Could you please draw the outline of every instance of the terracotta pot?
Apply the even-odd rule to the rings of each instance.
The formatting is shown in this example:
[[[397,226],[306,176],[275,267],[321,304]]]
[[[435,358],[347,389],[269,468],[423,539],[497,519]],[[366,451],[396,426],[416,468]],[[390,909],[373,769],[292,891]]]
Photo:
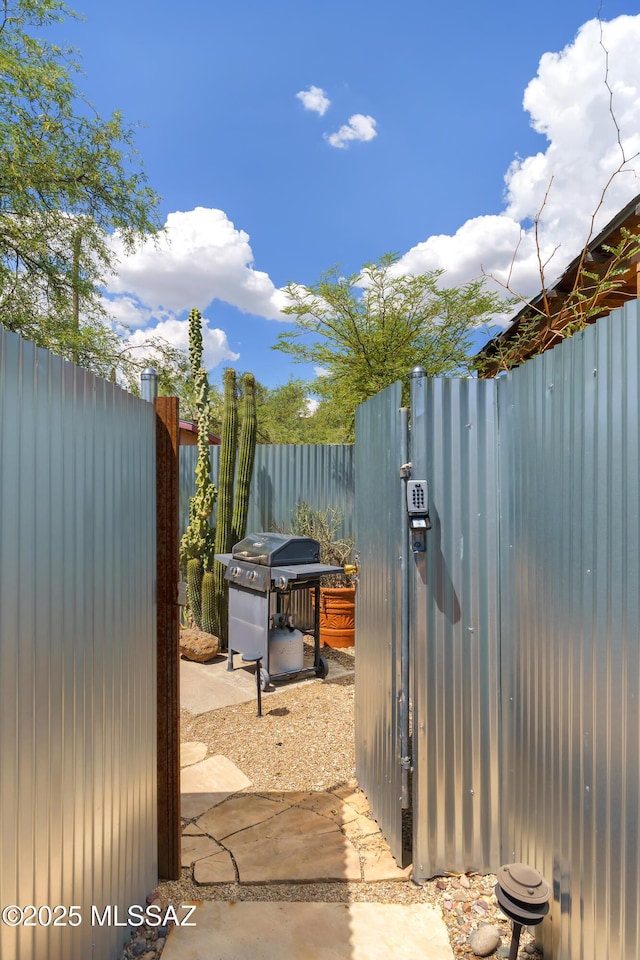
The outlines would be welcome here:
[[[331,587],[321,587],[320,594],[320,642],[328,646],[337,648],[353,646],[355,642],[355,586],[335,588]]]

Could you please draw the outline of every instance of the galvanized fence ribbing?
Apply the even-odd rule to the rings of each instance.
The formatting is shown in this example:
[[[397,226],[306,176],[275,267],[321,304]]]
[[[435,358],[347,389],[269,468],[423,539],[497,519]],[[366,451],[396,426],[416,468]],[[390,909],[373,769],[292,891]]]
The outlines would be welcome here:
[[[358,494],[356,504],[357,547],[361,563],[360,580],[357,591],[356,630],[356,649],[362,652],[356,658],[355,712],[356,744],[356,768],[359,785],[375,803],[375,814],[397,860],[402,860],[402,785],[398,729],[398,696],[401,680],[401,557],[406,545],[403,520],[398,453],[402,445],[402,432],[406,425],[400,416],[400,384],[395,384],[357,409],[356,478]]]
[[[544,927],[545,953],[562,960],[609,960],[640,955],[639,896],[640,851],[637,827],[640,814],[640,666],[638,643],[640,632],[640,391],[640,305],[635,301],[544,355],[528,363],[500,383],[502,464],[501,477],[504,505],[501,583],[503,599],[503,672],[504,790],[503,857],[533,862],[554,884],[554,921]]]
[[[0,329],[0,756],[0,900],[2,904],[79,905],[84,919],[81,926],[18,928],[0,925],[0,955],[25,960],[38,956],[68,960],[85,955],[115,956],[127,932],[114,926],[91,927],[91,905],[118,904],[122,913],[142,900],[157,878],[155,656],[155,424],[152,406]]]
[[[429,481],[432,529],[427,535],[427,551],[412,557],[412,618],[414,746],[414,875],[422,879],[445,871],[492,870],[498,865],[500,837],[499,618],[497,406],[495,382],[423,378],[412,381],[412,477]]]
[[[338,536],[351,536],[353,532],[352,512],[353,508],[354,483],[353,447],[349,445],[257,445],[246,531],[271,531],[277,529],[289,530],[293,511],[298,503],[305,501],[314,509],[324,510],[329,506],[339,514]],[[195,467],[197,459],[197,447],[185,446],[180,449],[180,529],[182,534],[188,525],[189,499],[195,492]],[[220,447],[214,446],[211,450],[212,477],[215,483],[218,473]],[[215,509],[212,521],[215,523]]]
[[[560,960],[616,960],[640,955],[640,847],[636,830],[640,812],[640,603],[638,585],[640,577],[640,309],[636,301],[498,381],[423,381],[414,402],[412,448],[414,476],[424,471],[431,484],[433,529],[429,534],[423,575],[415,578],[418,602],[414,639],[414,725],[417,729],[414,820],[417,824],[414,864],[418,878],[443,870],[496,867],[499,862],[524,861],[538,868],[553,885],[552,920],[542,925],[545,954]]]

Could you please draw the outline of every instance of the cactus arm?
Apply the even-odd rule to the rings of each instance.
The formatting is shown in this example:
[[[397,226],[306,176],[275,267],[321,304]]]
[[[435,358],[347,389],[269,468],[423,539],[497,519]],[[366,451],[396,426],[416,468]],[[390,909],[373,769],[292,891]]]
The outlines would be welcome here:
[[[224,412],[218,480],[218,507],[215,542],[215,553],[225,553],[231,550],[231,537],[232,505],[237,439],[237,412],[236,377],[234,369],[226,369],[224,380]],[[227,585],[224,577],[226,568],[216,560],[213,566],[217,607],[214,633],[221,639],[223,647],[226,647],[227,627]]]
[[[232,545],[243,539],[245,535],[249,503],[250,488],[255,457],[257,430],[255,379],[252,374],[246,373],[243,377],[243,415],[238,454],[238,462],[232,523]]]
[[[215,581],[215,575],[212,571],[207,571],[202,578],[201,589],[202,612],[201,621],[201,629],[205,632],[219,636],[216,632],[216,604]]]
[[[201,596],[203,576],[203,567],[201,559],[197,558],[192,558],[187,561],[187,598],[191,614],[195,625],[202,630],[202,609]]]

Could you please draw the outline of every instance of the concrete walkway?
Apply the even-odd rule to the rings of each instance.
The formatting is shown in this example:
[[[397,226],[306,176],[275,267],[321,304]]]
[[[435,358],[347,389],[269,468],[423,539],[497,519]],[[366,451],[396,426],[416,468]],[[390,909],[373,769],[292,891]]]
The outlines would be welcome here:
[[[189,868],[195,881],[204,887],[211,884],[408,881],[410,869],[399,869],[370,811],[366,798],[354,784],[323,792],[256,792],[246,774],[225,756],[206,757],[206,744],[194,743],[182,744],[182,866]],[[453,960],[448,935],[439,911],[427,904],[315,903],[293,902],[212,901],[199,903],[190,921],[196,926],[175,926],[169,934],[162,960],[231,960],[250,956],[254,960],[299,960],[300,956],[332,960],[385,960],[394,955],[410,960]],[[226,662],[204,665],[181,662],[181,702],[191,712],[204,712],[228,704],[248,701],[256,697],[253,673],[242,668],[227,673]]]
[[[437,911],[427,904],[405,906],[384,904],[355,903],[210,902],[200,904],[191,919],[195,927],[175,927],[169,936],[161,960],[303,960],[389,960],[396,957],[405,960],[452,960],[453,956],[445,927]]]

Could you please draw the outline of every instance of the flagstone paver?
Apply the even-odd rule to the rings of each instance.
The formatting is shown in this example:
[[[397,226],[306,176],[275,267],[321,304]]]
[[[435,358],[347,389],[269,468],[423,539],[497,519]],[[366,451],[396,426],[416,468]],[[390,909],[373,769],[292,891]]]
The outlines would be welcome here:
[[[196,837],[183,835],[181,847],[181,865],[184,867],[190,866],[193,862],[202,858],[222,851],[222,847],[214,840],[209,837],[201,836]]]
[[[301,810],[296,807],[291,807],[272,818],[235,834],[229,838],[225,846],[231,847],[231,841],[238,845],[259,841],[263,843],[273,839],[282,839],[297,838],[300,844],[308,838],[332,833],[342,835],[340,828],[334,821],[308,810]]]
[[[355,809],[331,793],[327,792],[318,792],[314,793],[308,793],[301,801],[296,804],[298,808],[311,810],[321,815],[329,818],[340,824],[355,820],[359,815]]]
[[[198,827],[196,823],[189,823],[183,828],[182,832],[182,836],[201,836],[207,832]]]
[[[183,828],[182,865],[193,866],[193,878],[198,884],[345,881],[371,881],[408,880],[410,868],[402,870],[391,855],[376,822],[368,816],[369,806],[365,796],[351,784],[328,791],[268,791],[264,793],[243,793],[251,784],[242,772],[226,757],[216,756],[182,768],[182,814],[185,819],[199,818]]]
[[[304,837],[290,835],[286,837],[261,840],[257,837],[251,842],[239,843],[240,833],[229,839],[228,844],[237,865],[240,883],[270,883],[288,881],[302,882],[337,881],[361,881],[360,859],[355,847],[337,830],[330,833]]]
[[[381,833],[380,829],[375,821],[363,815],[359,815],[356,819],[343,823],[343,830],[345,835],[350,839],[357,839]]]
[[[290,809],[288,804],[282,801],[272,800],[256,795],[240,795],[227,799],[200,817],[197,822],[198,827],[206,833],[220,840],[247,828],[257,825],[286,810]]]
[[[207,752],[207,744],[195,741],[181,743],[180,749],[180,763],[182,768],[199,762],[205,759]]]
[[[363,878],[365,883],[375,882],[398,881],[409,880],[411,873],[411,866],[404,869],[400,868],[391,854],[388,850],[379,851],[364,854],[363,861]]]
[[[360,813],[365,814],[370,812],[369,804],[365,794],[351,786],[345,786],[334,789],[332,792],[335,796],[347,803]]]
[[[201,884],[211,884],[234,883],[237,879],[236,871],[231,856],[228,851],[222,851],[220,852],[200,859],[195,862],[193,870],[193,874],[195,882]]]
[[[244,790],[252,785],[250,781],[235,764],[226,757],[218,755],[181,769],[181,812],[184,819],[192,819],[199,816],[234,793]]]

